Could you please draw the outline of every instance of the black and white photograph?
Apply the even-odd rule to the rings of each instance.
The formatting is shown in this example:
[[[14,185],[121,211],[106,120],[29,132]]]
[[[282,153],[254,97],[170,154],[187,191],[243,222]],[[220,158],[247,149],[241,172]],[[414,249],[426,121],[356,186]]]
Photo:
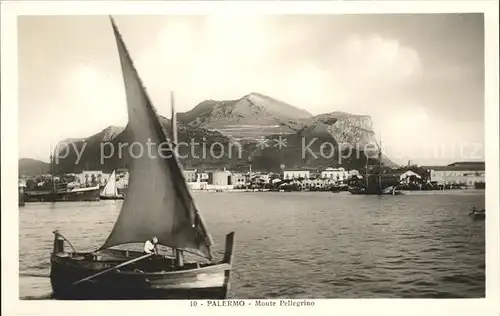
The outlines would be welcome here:
[[[18,236],[9,235],[9,244],[18,239],[18,296],[19,301],[148,300],[184,300],[186,307],[207,306],[295,307],[314,308],[316,299],[485,299],[498,292],[498,280],[487,286],[491,275],[498,276],[498,98],[488,98],[488,72],[498,77],[498,68],[486,66],[493,57],[487,46],[487,14],[480,11],[456,12],[448,6],[449,12],[318,12],[198,11],[134,13],[109,10],[100,13],[20,14],[15,17],[15,77],[5,76],[2,52],[2,80],[16,80],[17,115],[6,118],[2,99],[2,122],[15,127],[14,165],[2,164],[2,218],[9,216]],[[4,181],[3,173],[9,172],[17,177],[17,210],[4,209],[4,187],[14,190],[13,180]],[[487,263],[491,245],[496,246],[491,264]],[[2,127],[2,156],[7,145]]]

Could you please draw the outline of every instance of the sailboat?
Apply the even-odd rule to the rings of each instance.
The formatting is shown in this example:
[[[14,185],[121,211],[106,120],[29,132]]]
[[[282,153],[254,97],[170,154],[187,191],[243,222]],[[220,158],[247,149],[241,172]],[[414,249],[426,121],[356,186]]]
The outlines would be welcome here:
[[[212,253],[213,241],[190,193],[173,146],[176,139],[169,139],[143,86],[113,18],[110,18],[118,49],[124,81],[129,119],[128,128],[129,141],[145,145],[150,141],[167,149],[170,155],[144,155],[131,159],[128,165],[129,175],[129,185],[119,216],[105,242],[93,252],[78,252],[59,231],[55,230],[50,276],[54,299],[225,299],[228,293],[234,248],[234,232],[227,233],[223,258],[216,260]],[[172,255],[152,255],[137,251],[119,249],[115,247],[145,242],[156,236],[160,245],[172,248]],[[192,254],[197,260],[185,260],[184,253]],[[65,250],[65,242],[70,246],[71,250]]]
[[[108,180],[100,195],[100,199],[103,200],[115,200],[124,199],[124,196],[118,193],[118,191],[116,183],[116,178],[115,171],[114,169]]]
[[[351,184],[348,189],[351,194],[374,195],[401,195],[404,193],[396,188],[400,181],[398,175],[393,175],[384,173],[382,161],[382,147],[380,144],[377,160],[378,164],[369,168],[368,163],[369,159],[366,159],[365,166],[364,179],[363,183],[358,179],[354,181],[354,185]]]
[[[51,182],[51,189],[42,191],[37,190],[25,191],[24,198],[26,202],[65,202],[98,201],[100,200],[99,193],[99,184],[92,187],[76,188],[68,188],[58,189],[56,186],[55,160],[54,155],[50,154]]]

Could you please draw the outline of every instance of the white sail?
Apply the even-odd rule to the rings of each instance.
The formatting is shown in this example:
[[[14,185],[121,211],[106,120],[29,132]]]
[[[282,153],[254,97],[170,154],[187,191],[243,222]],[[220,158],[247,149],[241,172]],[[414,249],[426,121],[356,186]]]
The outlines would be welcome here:
[[[118,195],[116,183],[116,180],[115,171],[113,171],[108,180],[101,194],[104,196],[107,196],[114,197]]]

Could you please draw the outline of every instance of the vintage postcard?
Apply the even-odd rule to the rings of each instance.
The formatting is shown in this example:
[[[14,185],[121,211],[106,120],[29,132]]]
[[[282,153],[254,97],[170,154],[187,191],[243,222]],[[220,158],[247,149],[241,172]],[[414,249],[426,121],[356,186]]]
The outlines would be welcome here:
[[[498,167],[498,1],[316,1],[56,2],[2,2],[2,310],[8,315],[60,315],[200,313],[339,314],[402,313],[452,315],[498,315],[500,309]]]

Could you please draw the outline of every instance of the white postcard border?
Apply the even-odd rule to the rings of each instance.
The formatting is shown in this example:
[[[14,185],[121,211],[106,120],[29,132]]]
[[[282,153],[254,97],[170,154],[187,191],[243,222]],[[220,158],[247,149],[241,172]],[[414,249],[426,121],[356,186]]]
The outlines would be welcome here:
[[[384,314],[435,315],[467,315],[471,314],[496,315],[500,314],[500,280],[499,229],[500,223],[498,210],[499,184],[499,141],[498,50],[498,1],[451,1],[235,1],[231,2],[187,1],[25,1],[1,2],[1,54],[2,58],[1,71],[1,118],[2,188],[1,192],[2,214],[1,228],[2,234],[2,314],[9,315],[155,315],[177,315],[183,313],[229,314],[235,312],[244,315],[257,312],[266,312],[278,315],[320,313],[331,314],[370,314],[376,311]],[[111,301],[95,302],[45,301],[19,301],[18,219],[17,192],[18,141],[17,82],[17,15],[92,15],[127,14],[132,15],[155,14],[210,14],[217,13],[232,14],[237,13],[250,14],[278,14],[413,13],[450,13],[454,12],[483,12],[485,16],[485,84],[486,88],[485,101],[486,183],[486,206],[489,210],[486,222],[486,299],[336,299],[316,299],[314,307],[190,307],[189,301]]]

